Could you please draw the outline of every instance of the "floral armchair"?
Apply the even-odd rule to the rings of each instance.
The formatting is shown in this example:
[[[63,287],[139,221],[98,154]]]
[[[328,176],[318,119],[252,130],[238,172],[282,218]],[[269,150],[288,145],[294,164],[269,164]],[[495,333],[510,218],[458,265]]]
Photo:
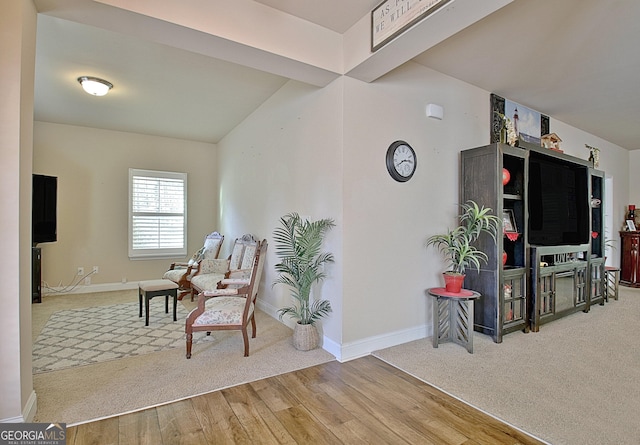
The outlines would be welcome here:
[[[197,307],[193,309],[187,317],[185,324],[186,342],[186,359],[191,358],[193,337],[194,332],[207,332],[207,336],[213,330],[241,330],[244,342],[244,357],[249,356],[249,346],[248,327],[251,323],[252,331],[252,338],[256,337],[255,306],[267,249],[267,240],[262,241],[254,243],[255,249],[247,276],[243,278],[223,279],[220,285],[230,284],[225,288],[212,290],[199,293]]]
[[[253,266],[253,262],[260,244],[252,234],[247,234],[242,237],[235,240],[230,256],[226,259],[204,259],[200,262],[198,271],[191,276],[190,283],[192,292],[200,293],[206,291],[211,291],[218,288],[218,283],[224,279],[240,279],[248,277]]]
[[[213,232],[205,237],[203,246],[196,252],[188,262],[175,262],[171,264],[168,270],[164,273],[163,278],[175,282],[179,287],[179,299],[182,299],[186,294],[191,293],[191,298],[193,301],[193,296],[190,281],[191,278],[197,271],[202,260],[216,259],[218,256],[225,237],[217,232]]]

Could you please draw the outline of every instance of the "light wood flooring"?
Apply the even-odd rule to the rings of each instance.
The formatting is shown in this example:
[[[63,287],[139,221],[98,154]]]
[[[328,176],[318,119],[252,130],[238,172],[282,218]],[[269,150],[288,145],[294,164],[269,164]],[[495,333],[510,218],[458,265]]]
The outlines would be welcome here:
[[[455,399],[372,356],[368,356],[344,363],[332,362],[233,387],[133,413],[70,427],[67,431],[67,445],[106,444],[120,445],[131,444],[165,445],[174,444],[192,445],[211,444],[455,444],[462,445],[541,444],[541,442]]]

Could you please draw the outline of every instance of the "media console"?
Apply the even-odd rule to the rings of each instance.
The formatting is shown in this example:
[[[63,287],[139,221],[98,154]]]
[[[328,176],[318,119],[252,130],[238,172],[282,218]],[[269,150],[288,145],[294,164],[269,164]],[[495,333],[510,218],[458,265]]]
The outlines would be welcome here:
[[[464,287],[480,292],[482,296],[476,303],[474,324],[476,330],[491,335],[495,342],[501,342],[504,335],[517,330],[538,331],[542,324],[576,311],[588,311],[592,304],[605,302],[603,202],[604,173],[593,168],[591,162],[570,156],[560,152],[521,142],[520,148],[498,143],[461,151],[460,203],[472,200],[489,208],[504,221],[504,234],[495,240],[487,234],[480,237],[476,246],[487,254],[489,260],[479,271],[468,269]]]

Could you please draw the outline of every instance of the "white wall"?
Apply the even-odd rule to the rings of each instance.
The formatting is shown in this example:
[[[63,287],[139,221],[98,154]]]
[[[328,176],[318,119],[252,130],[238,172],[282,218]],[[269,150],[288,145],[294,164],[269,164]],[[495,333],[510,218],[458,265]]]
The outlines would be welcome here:
[[[445,264],[437,253],[423,247],[427,237],[454,223],[458,212],[459,150],[489,143],[488,93],[413,63],[407,63],[370,85],[347,78],[345,100],[345,146],[344,156],[345,174],[344,293],[343,348],[346,356],[359,355],[375,349],[431,335],[431,303],[424,290],[441,284],[441,274],[445,269]],[[398,183],[391,178],[386,169],[385,156],[388,146],[396,140],[405,140],[417,153],[417,171],[407,183]],[[444,107],[444,120],[426,118],[426,107],[430,102]]]
[[[636,208],[640,208],[640,176],[638,173],[636,166],[640,165],[640,150],[633,150],[629,152],[629,162],[628,166],[629,184],[629,195],[627,204],[635,204]]]
[[[240,236],[246,232],[270,241],[260,299],[261,308],[274,315],[278,308],[290,305],[289,295],[280,287],[272,288],[271,284],[275,278],[273,266],[277,261],[272,234],[279,222],[279,218],[290,211],[312,219],[333,218],[338,226],[327,234],[325,248],[334,254],[336,262],[325,269],[329,277],[316,292],[321,298],[330,300],[334,313],[322,323],[325,335],[336,344],[341,344],[342,301],[341,297],[343,261],[341,252],[343,227],[342,212],[343,175],[342,170],[342,80],[338,80],[321,90],[291,80],[218,144],[220,172],[220,225],[224,233]]]
[[[30,209],[33,118],[33,87],[34,81],[36,12],[31,0],[3,2],[0,21],[0,186],[3,191],[0,201],[0,276],[2,284],[3,301],[0,319],[2,370],[0,374],[0,420],[7,422],[31,421],[35,414],[36,400],[33,389],[31,345],[32,341],[31,328],[31,216]]]
[[[99,273],[90,277],[92,285],[106,283],[136,282],[140,280],[160,278],[172,260],[128,260],[128,168],[184,172],[188,173],[188,251],[190,255],[202,246],[204,236],[217,229],[217,186],[216,147],[212,144],[91,128],[39,122],[35,126],[33,173],[58,176],[58,242],[39,244],[42,249],[42,279],[52,287],[66,286],[76,279],[77,268],[82,266],[87,274],[95,266],[99,266]]]

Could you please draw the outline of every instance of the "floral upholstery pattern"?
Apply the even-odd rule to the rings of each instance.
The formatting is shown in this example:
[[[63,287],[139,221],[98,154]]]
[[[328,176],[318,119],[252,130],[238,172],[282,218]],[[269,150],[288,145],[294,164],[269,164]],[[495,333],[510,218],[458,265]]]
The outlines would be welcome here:
[[[249,279],[259,244],[252,234],[247,234],[242,237],[235,240],[229,260],[216,259],[216,260],[203,259],[200,263],[198,272],[190,279],[193,288],[196,292],[200,292],[217,289],[219,281],[226,277],[237,279]]]
[[[240,242],[237,239],[234,244],[232,252],[230,258],[230,269],[238,269],[242,259],[242,255],[244,251],[244,243]]]
[[[163,278],[164,279],[170,280],[177,283],[184,275],[186,271],[186,268],[179,267],[179,268],[169,270],[164,273]]]
[[[213,259],[217,258],[223,239],[215,231],[213,235],[207,236],[204,243],[203,250],[203,259]],[[212,236],[215,234],[216,236]]]
[[[251,273],[251,269],[239,269],[237,270],[233,270],[228,273],[227,277],[230,279],[248,280],[250,277]]]
[[[253,262],[255,258],[257,249],[257,243],[246,244],[245,249],[239,269],[249,269],[253,266]]]
[[[215,298],[209,301],[204,312],[193,322],[194,326],[203,325],[236,325],[241,324],[246,301],[244,297],[223,296]],[[249,308],[249,314],[253,313],[254,307],[253,302]]]
[[[214,288],[199,290],[197,306],[189,314],[185,322],[186,346],[186,355],[187,359],[191,358],[191,354],[193,342],[193,333],[205,331],[209,333],[215,330],[238,330],[242,332],[245,358],[249,355],[249,326],[252,331],[251,337],[256,338],[256,321],[254,315],[255,305],[266,255],[267,247],[267,239],[257,242],[258,248],[255,252],[252,268],[248,279],[231,279],[223,277],[220,281],[228,287],[220,289]],[[193,282],[201,275],[195,275],[192,281],[193,288],[197,289]],[[204,274],[202,277],[213,276],[217,274]]]
[[[238,295],[238,289],[236,288],[222,288],[224,289],[219,289],[208,291],[204,291],[203,294],[207,297],[228,296],[233,296]]]
[[[217,258],[221,247],[224,240],[224,236],[217,232],[212,232],[205,237],[204,244],[199,250],[194,253],[187,263],[181,262],[175,262],[170,265],[169,269],[163,275],[163,279],[169,280],[177,284],[181,292],[179,298],[182,299],[185,294],[190,294],[193,302],[193,295],[192,288],[190,284],[191,278],[198,272],[199,264],[204,258],[213,259]]]
[[[191,283],[194,288],[199,291],[216,290],[218,282],[225,278],[225,274],[218,274],[210,273],[208,274],[200,274],[196,275],[191,278]]]
[[[229,269],[229,260],[225,259],[202,259],[200,266],[200,274],[225,274]]]

